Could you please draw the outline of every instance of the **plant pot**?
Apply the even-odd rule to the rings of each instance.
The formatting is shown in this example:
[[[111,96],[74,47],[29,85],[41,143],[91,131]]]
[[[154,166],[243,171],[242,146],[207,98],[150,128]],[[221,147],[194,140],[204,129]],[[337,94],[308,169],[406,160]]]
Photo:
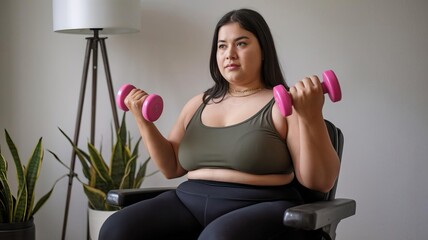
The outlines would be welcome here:
[[[96,210],[89,208],[88,212],[89,229],[89,233],[91,240],[98,240],[98,238],[99,232],[102,226],[106,219],[114,213],[117,211],[112,211]]]
[[[35,240],[35,225],[32,217],[30,220],[26,222],[14,223],[0,223],[0,239],[15,240]]]

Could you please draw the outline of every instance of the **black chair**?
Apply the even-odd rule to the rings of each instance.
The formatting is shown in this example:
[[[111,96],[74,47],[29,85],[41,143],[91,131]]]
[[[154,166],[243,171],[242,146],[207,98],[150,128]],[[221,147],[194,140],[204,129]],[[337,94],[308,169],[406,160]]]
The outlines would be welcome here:
[[[336,229],[340,221],[355,214],[356,210],[356,203],[354,199],[335,198],[337,183],[337,179],[333,188],[327,193],[323,193],[311,190],[304,187],[295,179],[292,184],[297,188],[303,197],[305,204],[290,208],[285,211],[283,221],[284,225],[294,230],[288,234],[286,239],[334,240],[336,236]],[[113,190],[108,193],[107,198],[108,204],[120,207],[125,207],[142,200],[152,198],[164,192],[176,188],[146,188],[144,189]],[[325,120],[326,125],[333,145],[338,154],[339,158],[342,159],[342,155],[344,140],[341,130],[329,121]]]

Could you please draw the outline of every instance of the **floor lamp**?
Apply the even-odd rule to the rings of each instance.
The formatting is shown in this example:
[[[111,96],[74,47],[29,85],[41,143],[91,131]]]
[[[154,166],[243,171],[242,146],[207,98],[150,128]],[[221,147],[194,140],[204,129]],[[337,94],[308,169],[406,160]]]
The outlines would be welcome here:
[[[105,42],[106,37],[100,37],[100,35],[135,33],[139,31],[140,27],[140,4],[139,0],[53,0],[53,31],[61,33],[92,35],[91,37],[86,37],[87,41],[78,105],[75,127],[75,131],[73,140],[75,145],[78,145],[87,80],[91,57],[92,57],[92,81],[90,141],[94,145],[95,133],[96,104],[97,82],[98,54],[98,46],[100,48],[105,70],[107,84],[115,129],[118,130],[119,126],[117,110],[115,103],[113,87]],[[74,171],[76,158],[76,153],[73,149],[70,164],[70,168],[62,234],[62,239],[65,240],[73,179],[76,175]]]

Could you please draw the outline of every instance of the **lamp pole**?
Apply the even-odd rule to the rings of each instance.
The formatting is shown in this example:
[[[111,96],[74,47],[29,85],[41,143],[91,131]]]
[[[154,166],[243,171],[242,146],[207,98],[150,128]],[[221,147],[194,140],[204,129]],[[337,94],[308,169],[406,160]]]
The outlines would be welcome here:
[[[75,125],[75,129],[73,141],[74,145],[77,146],[79,138],[82,117],[87,81],[90,60],[92,54],[92,71],[91,116],[91,128],[90,140],[91,144],[94,144],[95,138],[96,106],[97,92],[98,44],[101,48],[101,51],[106,77],[107,86],[113,115],[113,119],[116,131],[119,129],[119,124],[117,110],[115,104],[111,75],[109,66],[105,41],[106,37],[99,38],[99,32],[103,29],[93,28],[93,37],[86,37],[87,41],[83,69],[81,84]],[[70,164],[69,177],[66,201],[63,224],[62,235],[62,240],[65,240],[69,209],[73,180],[76,175],[75,170],[76,152],[73,147]]]

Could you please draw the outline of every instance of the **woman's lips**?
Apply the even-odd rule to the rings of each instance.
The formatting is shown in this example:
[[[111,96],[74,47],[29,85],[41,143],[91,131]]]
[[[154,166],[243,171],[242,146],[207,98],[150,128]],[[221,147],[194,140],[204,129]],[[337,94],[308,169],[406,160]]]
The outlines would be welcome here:
[[[235,70],[239,68],[240,66],[237,64],[228,64],[227,66],[226,64],[226,69],[231,70]]]

